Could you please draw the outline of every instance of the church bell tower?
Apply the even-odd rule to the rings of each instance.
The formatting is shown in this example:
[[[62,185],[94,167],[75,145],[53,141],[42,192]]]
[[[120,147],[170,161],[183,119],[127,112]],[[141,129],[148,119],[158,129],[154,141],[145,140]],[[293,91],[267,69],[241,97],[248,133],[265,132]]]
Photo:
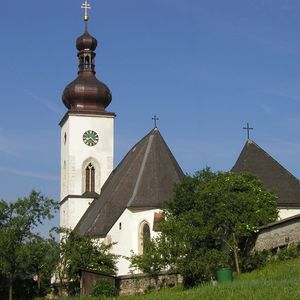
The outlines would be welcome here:
[[[85,24],[85,29],[83,34],[77,38],[76,44],[78,61],[78,77],[68,85],[67,85],[63,93],[62,98],[64,104],[68,110],[60,122],[61,132],[61,195],[60,218],[60,226],[73,229],[76,225],[90,204],[101,192],[101,188],[113,169],[114,135],[114,122],[115,114],[105,110],[112,100],[112,96],[108,87],[96,78],[95,65],[95,51],[97,47],[97,40],[88,33],[88,9],[90,9],[90,4],[86,1],[81,5],[85,12],[84,18]]]

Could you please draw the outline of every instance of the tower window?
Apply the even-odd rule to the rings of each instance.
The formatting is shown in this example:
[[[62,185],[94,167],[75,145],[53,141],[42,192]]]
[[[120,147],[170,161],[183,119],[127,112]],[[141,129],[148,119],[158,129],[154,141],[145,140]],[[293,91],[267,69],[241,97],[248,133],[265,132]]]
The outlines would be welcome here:
[[[84,67],[85,69],[89,69],[90,67],[90,58],[87,54],[87,56],[85,56],[85,60]]]
[[[95,192],[95,170],[94,166],[90,163],[89,164],[86,168],[85,171],[86,179],[85,177],[86,186],[85,191],[88,192]]]

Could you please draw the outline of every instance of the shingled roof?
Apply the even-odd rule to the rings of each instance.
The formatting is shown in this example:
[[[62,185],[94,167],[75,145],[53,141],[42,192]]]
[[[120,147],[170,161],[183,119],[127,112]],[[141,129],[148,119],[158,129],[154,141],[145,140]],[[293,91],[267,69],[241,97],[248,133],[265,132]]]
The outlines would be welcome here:
[[[248,140],[245,145],[239,157],[231,171],[237,173],[243,173],[247,172],[252,173],[259,177],[262,181],[265,187],[266,188],[276,193],[278,197],[278,207],[300,207],[300,185],[299,180],[288,171],[252,140]]]
[[[180,182],[183,179],[184,175],[180,167],[161,135],[158,129],[155,128],[136,144],[127,154],[117,167],[111,174],[102,188],[100,197],[95,199],[89,207],[75,228],[82,234],[100,237],[106,236],[109,231],[121,215],[126,208],[146,209],[153,208],[160,208],[164,202],[168,200],[172,195],[173,184]]]

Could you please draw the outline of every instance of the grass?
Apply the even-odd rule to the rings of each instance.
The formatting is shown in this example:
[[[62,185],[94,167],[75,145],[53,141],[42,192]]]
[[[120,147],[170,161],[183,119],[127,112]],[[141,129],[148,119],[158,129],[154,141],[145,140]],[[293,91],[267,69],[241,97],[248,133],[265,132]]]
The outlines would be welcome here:
[[[300,258],[291,260],[272,262],[262,269],[236,277],[232,283],[221,284],[213,285],[209,284],[203,285],[193,289],[185,290],[181,287],[177,287],[170,289],[165,289],[159,292],[154,291],[143,295],[138,295],[125,297],[111,298],[106,298],[110,300],[114,299],[123,300],[178,300],[219,299],[241,300],[245,299],[250,300],[287,299],[291,300],[296,299],[300,299]],[[80,300],[96,300],[97,298],[80,298]]]

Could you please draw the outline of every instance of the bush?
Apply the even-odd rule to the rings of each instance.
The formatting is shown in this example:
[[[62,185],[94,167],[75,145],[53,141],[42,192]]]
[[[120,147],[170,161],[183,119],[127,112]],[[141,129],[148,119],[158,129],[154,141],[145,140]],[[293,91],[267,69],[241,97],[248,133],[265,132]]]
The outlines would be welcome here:
[[[241,264],[242,268],[242,272],[250,272],[254,270],[262,267],[265,266],[265,265],[269,258],[270,254],[268,251],[264,250],[265,251],[259,252],[257,251],[248,255],[248,256],[242,258],[242,262]]]
[[[97,297],[98,296],[104,296],[109,297],[116,296],[117,294],[117,290],[113,284],[105,280],[97,280],[93,286],[92,289],[91,296]]]
[[[182,259],[178,265],[178,269],[179,273],[183,276],[183,282],[184,286],[189,288],[195,286],[204,282],[208,282],[215,279],[215,273],[217,268],[230,265],[228,255],[227,253],[213,249],[201,248],[193,252],[193,257],[186,257]]]
[[[300,257],[300,244],[292,244],[287,247],[279,250],[277,254],[277,259],[282,260],[287,260],[296,258]]]

